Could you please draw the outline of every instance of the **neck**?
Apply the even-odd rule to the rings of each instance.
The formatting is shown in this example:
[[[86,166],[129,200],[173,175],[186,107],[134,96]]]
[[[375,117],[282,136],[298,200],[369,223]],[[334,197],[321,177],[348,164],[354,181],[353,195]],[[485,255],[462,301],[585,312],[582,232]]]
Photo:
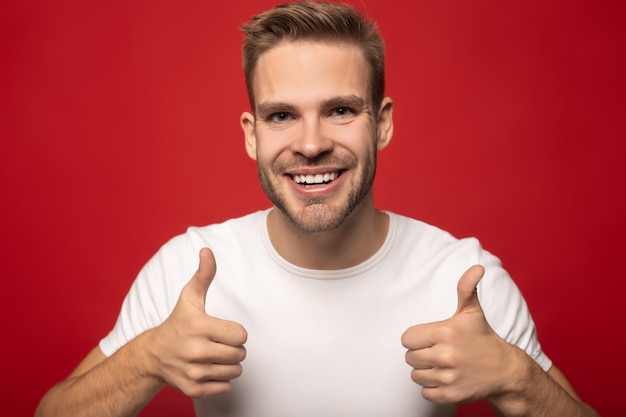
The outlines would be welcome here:
[[[385,241],[388,230],[389,220],[387,215],[375,209],[372,199],[366,199],[362,203],[341,226],[333,230],[315,233],[306,233],[300,230],[279,210],[275,208],[269,213],[267,224],[270,240],[273,246],[280,255],[289,262],[303,268],[325,270],[343,269],[357,265],[375,254]]]

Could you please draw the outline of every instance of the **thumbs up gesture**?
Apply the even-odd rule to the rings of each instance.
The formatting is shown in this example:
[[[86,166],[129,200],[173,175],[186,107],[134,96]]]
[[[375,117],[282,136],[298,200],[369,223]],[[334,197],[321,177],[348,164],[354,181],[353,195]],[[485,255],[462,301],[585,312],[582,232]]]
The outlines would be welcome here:
[[[413,369],[411,373],[412,380],[423,387],[422,394],[425,399],[440,404],[455,404],[483,399],[501,392],[506,388],[506,381],[510,380],[512,368],[509,358],[514,357],[513,347],[497,335],[488,324],[478,299],[477,286],[484,273],[484,267],[476,265],[466,271],[459,280],[457,288],[458,300],[458,307],[454,315],[447,320],[413,326],[402,335],[402,345],[407,348],[406,361]]]
[[[178,389],[190,397],[200,397],[214,395],[230,391],[231,387],[230,380],[240,376],[242,369],[240,362],[244,360],[246,353],[244,346],[247,338],[247,332],[240,324],[208,316],[205,312],[205,298],[216,271],[216,263],[211,249],[205,248],[200,251],[199,268],[191,279],[182,290],[175,308],[167,319],[159,326],[153,329],[147,348],[155,368],[154,372],[166,383]]]

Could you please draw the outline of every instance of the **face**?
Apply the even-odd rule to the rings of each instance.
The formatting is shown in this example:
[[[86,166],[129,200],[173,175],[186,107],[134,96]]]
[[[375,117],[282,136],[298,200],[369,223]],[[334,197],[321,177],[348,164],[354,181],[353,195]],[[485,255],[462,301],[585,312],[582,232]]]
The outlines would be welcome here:
[[[385,99],[378,114],[373,115],[368,86],[367,65],[358,48],[352,45],[309,42],[285,42],[264,53],[259,59],[254,77],[255,117],[245,112],[241,119],[245,134],[248,154],[257,161],[258,173],[262,188],[275,206],[300,230],[306,232],[322,232],[336,229],[368,199],[372,199],[371,189],[375,174],[377,150],[383,149],[392,135],[391,100]]]

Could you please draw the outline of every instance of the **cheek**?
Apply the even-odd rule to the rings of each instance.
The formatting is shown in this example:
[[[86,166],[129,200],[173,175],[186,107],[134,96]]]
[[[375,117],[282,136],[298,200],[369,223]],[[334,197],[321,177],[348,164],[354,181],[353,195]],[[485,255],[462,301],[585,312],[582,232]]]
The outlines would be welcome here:
[[[282,132],[278,134],[274,133],[270,135],[259,132],[257,135],[256,144],[256,151],[257,161],[260,163],[265,163],[270,162],[278,157],[278,155],[286,149],[288,145],[287,136]]]
[[[371,153],[375,151],[376,140],[371,131],[367,126],[356,126],[346,126],[342,129],[337,129],[334,136],[336,142],[353,154],[360,160],[367,159]]]

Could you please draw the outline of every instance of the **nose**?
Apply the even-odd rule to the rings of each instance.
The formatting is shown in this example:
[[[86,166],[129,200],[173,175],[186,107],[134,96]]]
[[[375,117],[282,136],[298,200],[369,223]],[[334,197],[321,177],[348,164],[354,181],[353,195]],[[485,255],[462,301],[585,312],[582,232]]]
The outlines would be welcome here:
[[[313,158],[331,151],[333,147],[333,141],[324,131],[322,123],[319,119],[302,119],[301,128],[292,142],[292,151],[303,155],[308,158]]]

